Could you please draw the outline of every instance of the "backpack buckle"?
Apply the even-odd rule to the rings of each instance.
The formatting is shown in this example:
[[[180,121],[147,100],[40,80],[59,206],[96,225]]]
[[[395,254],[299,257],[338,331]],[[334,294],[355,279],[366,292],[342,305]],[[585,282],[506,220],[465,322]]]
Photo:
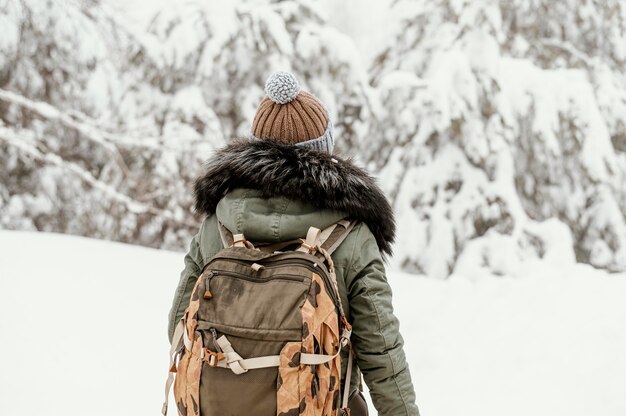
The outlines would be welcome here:
[[[213,367],[217,367],[218,363],[225,358],[224,354],[220,352],[216,352],[209,350],[211,349],[206,348],[205,351],[205,358],[204,356],[205,361],[209,366]]]
[[[306,252],[310,254],[311,253],[315,252],[317,249],[317,247],[316,246],[312,246],[306,243],[307,242],[302,242],[298,250],[299,251]]]
[[[318,248],[318,244],[321,232],[321,230],[314,227],[310,227],[308,231],[305,239],[301,239],[302,243],[296,250],[297,251],[305,252],[310,254],[315,252]]]
[[[246,247],[248,242],[245,238],[243,234],[236,234],[234,235],[233,236],[233,241],[232,246],[237,247]]]
[[[344,329],[340,339],[340,344],[342,348],[347,346],[350,342],[351,333],[352,331],[345,328]]]
[[[347,320],[344,314],[341,318],[343,325],[343,329],[340,341],[342,347],[344,347],[348,345],[350,341],[352,330],[352,328],[350,324]]]

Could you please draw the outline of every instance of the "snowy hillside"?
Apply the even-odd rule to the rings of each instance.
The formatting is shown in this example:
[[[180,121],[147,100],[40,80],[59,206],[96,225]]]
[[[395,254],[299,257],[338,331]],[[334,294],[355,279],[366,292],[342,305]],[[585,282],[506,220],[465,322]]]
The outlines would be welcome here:
[[[420,407],[424,416],[585,416],[589,415],[622,416],[626,413],[626,280],[626,275],[609,275],[585,265],[569,265],[561,267],[526,270],[524,278],[489,278],[475,281],[455,275],[447,281],[423,278],[394,271],[389,274]],[[0,414],[41,416],[144,415],[159,413],[163,379],[167,365],[166,315],[182,264],[182,254],[54,234],[0,231],[0,329],[2,336],[0,355],[4,358],[0,375]]]
[[[626,272],[626,58],[626,3],[622,0],[591,1],[581,0],[398,0],[332,2],[328,0],[86,1],[0,0],[0,167],[0,228],[68,233],[170,249],[183,249],[199,224],[192,212],[192,182],[213,150],[230,139],[247,134],[268,73],[278,69],[294,71],[303,86],[324,100],[334,121],[338,151],[370,169],[392,201],[401,227],[393,265],[404,271],[444,278],[454,273],[516,276],[527,261],[540,260],[549,265],[580,262],[613,272]]]

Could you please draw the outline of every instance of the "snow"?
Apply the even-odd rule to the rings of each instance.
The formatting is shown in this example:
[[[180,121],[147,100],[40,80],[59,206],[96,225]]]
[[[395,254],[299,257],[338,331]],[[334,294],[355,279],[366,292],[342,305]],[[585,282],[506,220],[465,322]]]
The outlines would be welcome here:
[[[626,412],[626,274],[609,274],[586,265],[569,263],[562,265],[535,262],[526,265],[523,278],[484,276],[476,281],[455,273],[446,281],[394,271],[387,273],[394,292],[394,303],[400,322],[420,408],[423,415],[444,416],[590,415],[623,416]],[[56,234],[0,231],[0,330],[3,335],[0,353],[5,358],[0,375],[0,415],[21,414],[27,406],[29,415],[117,415],[156,414],[160,408],[167,363],[167,314],[183,261],[184,254]]]
[[[179,254],[56,234],[0,231],[0,249],[3,253],[0,269],[0,330],[3,335],[0,351],[5,360],[0,376],[0,388],[3,398],[0,402],[0,414],[9,415],[22,413],[27,405],[29,415],[122,415],[159,413],[168,346],[167,333],[167,312],[183,259]]]

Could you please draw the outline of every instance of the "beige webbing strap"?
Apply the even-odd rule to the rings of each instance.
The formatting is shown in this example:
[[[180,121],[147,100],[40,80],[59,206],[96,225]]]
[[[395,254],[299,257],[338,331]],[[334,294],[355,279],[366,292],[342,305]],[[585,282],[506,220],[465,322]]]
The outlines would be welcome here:
[[[192,349],[192,343],[187,333],[187,329],[185,326],[183,329],[183,341],[185,348],[189,351],[193,350]]]
[[[247,245],[247,241],[244,236],[242,233],[233,235],[233,246],[236,247],[246,247]]]
[[[300,364],[305,365],[320,365],[329,362],[335,358],[341,353],[341,348],[337,353],[333,355],[319,354],[315,354],[301,353],[300,360]]]
[[[330,254],[332,254],[354,227],[355,223],[344,219],[333,224],[323,230],[314,227],[310,227],[304,240],[301,245],[297,250],[302,252],[313,253],[320,248],[325,249]]]
[[[280,355],[266,356],[244,359],[238,354],[234,350],[227,338],[224,335],[216,340],[224,355],[224,359],[217,362],[216,367],[227,368],[231,369],[236,374],[243,374],[249,370],[261,368],[276,367],[280,365]],[[341,353],[341,348],[335,355],[317,354],[300,353],[300,365],[320,365],[331,361]]]
[[[320,233],[321,235],[321,230],[315,227],[311,226],[308,231],[305,239],[300,246],[295,250],[301,252],[310,253],[314,252],[319,243]]]
[[[276,367],[280,365],[280,355],[264,356],[245,359],[241,358],[237,353],[228,353],[224,352],[225,359],[218,362],[215,366],[223,368],[230,368],[236,374],[241,374],[249,370],[270,367]],[[300,365],[320,365],[332,361],[339,353],[333,355],[300,353]],[[227,360],[232,359],[236,360],[235,370]],[[236,372],[242,370],[242,372]]]
[[[257,357],[253,358],[245,359],[240,359],[236,362],[239,367],[235,366],[235,369],[230,363],[229,365],[228,360],[232,358],[228,353],[225,353],[225,360],[218,361],[215,367],[227,368],[231,369],[235,374],[240,374],[246,372],[250,370],[262,368],[275,367],[279,366],[280,360],[280,356],[278,355]]]
[[[352,369],[354,357],[353,356],[353,351],[350,345],[349,350],[346,377],[344,387],[342,401],[342,408],[344,409],[348,407],[349,392],[350,386]]]
[[[243,367],[240,362],[244,360],[240,355],[235,352],[232,346],[228,340],[225,336],[220,336],[216,341],[218,345],[221,349],[225,357],[225,363],[236,375],[242,374],[248,371],[248,369]],[[224,361],[220,361],[217,366],[219,366]]]
[[[233,235],[222,223],[218,221],[218,228],[221,240],[222,240],[223,246],[225,248],[232,246],[234,240]]]
[[[218,220],[218,229],[221,240],[224,248],[233,247],[246,247],[254,249],[255,248],[253,244],[246,240],[244,234],[239,233],[234,235],[231,231],[220,222]]]
[[[177,356],[180,350],[181,342],[184,332],[184,324],[182,318],[177,325],[174,332],[169,354],[170,355],[169,372],[166,382],[165,387],[165,399],[162,408],[162,413],[164,416],[167,415],[169,397],[169,393],[171,389],[174,380],[174,376],[175,372],[172,370],[176,362]]]
[[[181,341],[183,337],[185,325],[184,327],[184,320],[180,318],[179,322],[175,328],[170,349],[170,355],[177,351],[179,351],[181,345]]]

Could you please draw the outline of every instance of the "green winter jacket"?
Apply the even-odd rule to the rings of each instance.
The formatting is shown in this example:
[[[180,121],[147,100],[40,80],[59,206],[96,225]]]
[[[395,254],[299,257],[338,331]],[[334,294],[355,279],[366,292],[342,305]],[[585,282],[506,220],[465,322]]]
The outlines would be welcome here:
[[[291,146],[246,141],[233,143],[217,152],[209,162],[206,174],[196,182],[196,208],[207,215],[191,242],[169,316],[169,336],[171,341],[174,328],[188,304],[193,286],[203,267],[223,246],[217,228],[217,220],[234,233],[243,233],[249,241],[278,242],[305,236],[310,225],[322,229],[343,218],[349,217],[360,221],[333,254],[341,300],[347,317],[353,328],[352,343],[357,363],[352,375],[351,392],[359,388],[359,369],[370,391],[373,403],[381,416],[419,415],[412,383],[404,351],[398,320],[393,313],[391,289],[386,279],[381,248],[389,252],[394,230],[392,211],[381,192],[367,174],[347,161]],[[347,357],[343,357],[342,380],[345,376]],[[321,202],[327,195],[334,198],[335,203]]]

